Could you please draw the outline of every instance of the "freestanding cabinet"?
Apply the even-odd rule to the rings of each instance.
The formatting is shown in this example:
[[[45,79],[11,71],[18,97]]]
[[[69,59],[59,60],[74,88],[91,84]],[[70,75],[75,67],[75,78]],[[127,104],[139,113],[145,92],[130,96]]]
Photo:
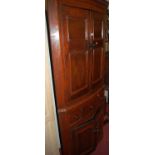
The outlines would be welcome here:
[[[107,34],[106,25],[106,11],[107,3],[103,0],[47,0],[47,12],[51,53],[51,58],[53,70],[57,108],[62,148],[62,155],[87,155],[95,149],[97,144],[104,134],[102,130],[105,105],[104,89],[105,87],[105,42]]]

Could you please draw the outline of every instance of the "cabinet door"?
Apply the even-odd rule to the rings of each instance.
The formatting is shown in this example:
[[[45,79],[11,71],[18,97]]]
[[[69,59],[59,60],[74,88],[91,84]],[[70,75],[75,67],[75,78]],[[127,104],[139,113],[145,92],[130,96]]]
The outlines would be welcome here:
[[[66,90],[69,100],[75,99],[76,98],[87,93],[89,89],[90,69],[90,57],[88,45],[89,41],[89,34],[90,12],[86,10],[77,8],[65,7],[63,7],[63,11],[62,15],[63,21],[62,27],[63,31],[63,49],[65,54],[65,58],[66,86]]]
[[[98,86],[96,85],[101,85],[104,81],[104,76],[105,58],[104,43],[105,33],[104,24],[105,26],[104,18],[104,14],[99,13],[95,12],[93,12],[91,13],[92,25],[92,31],[91,36],[92,44],[95,46],[92,49],[92,69],[91,82],[93,87]]]
[[[90,152],[94,150],[96,146],[96,138],[95,125],[94,121],[91,121],[91,122],[87,124],[77,128],[73,130],[73,141],[74,145],[73,152],[74,155],[86,155]]]

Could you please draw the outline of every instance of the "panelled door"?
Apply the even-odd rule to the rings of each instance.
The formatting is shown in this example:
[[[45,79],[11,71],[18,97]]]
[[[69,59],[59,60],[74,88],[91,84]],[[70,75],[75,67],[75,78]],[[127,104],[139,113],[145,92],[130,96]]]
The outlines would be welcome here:
[[[65,56],[66,57],[65,61],[66,67],[65,66],[66,74],[66,89],[68,97],[68,101],[70,101],[79,97],[83,95],[89,91],[90,71],[90,55],[88,46],[89,44],[89,37],[90,17],[90,12],[87,10],[77,8],[69,7],[65,6],[67,7],[63,7],[63,14],[62,12],[63,23],[62,27],[63,31],[63,41]]]
[[[105,59],[104,51],[104,47],[103,45],[105,32],[104,31],[104,20],[103,14],[83,9],[70,7],[65,6],[67,7],[63,7],[62,19],[63,19],[62,29],[63,31],[63,40],[62,40],[64,47],[63,49],[65,54],[66,76],[66,94],[68,103],[72,103],[71,101],[84,95],[89,92],[90,87],[96,87],[99,85],[103,84],[104,76],[104,62],[105,64],[104,57]]]
[[[95,12],[91,12],[91,20],[92,26],[91,33],[92,55],[92,62],[91,83],[93,88],[99,85],[103,84],[104,76],[105,57],[104,46],[105,31],[104,28],[104,18],[103,14]]]

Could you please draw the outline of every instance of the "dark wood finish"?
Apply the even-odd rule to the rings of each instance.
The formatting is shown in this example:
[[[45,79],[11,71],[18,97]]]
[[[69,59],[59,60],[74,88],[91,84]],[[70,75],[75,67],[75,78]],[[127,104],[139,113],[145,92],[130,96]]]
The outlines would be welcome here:
[[[105,83],[108,90],[109,82],[109,53],[107,51],[105,59]]]
[[[95,118],[96,120],[96,125],[95,123],[96,131],[96,140],[98,143],[101,139],[102,141],[103,136],[103,132],[104,118],[104,111],[103,113],[105,106],[104,104],[99,110]]]
[[[91,38],[92,42],[95,46],[92,50],[92,79],[92,85],[94,86],[98,84],[103,85],[104,83],[104,76],[105,58],[104,41],[105,35],[104,22],[105,24],[104,18],[104,14],[102,13],[93,12],[91,13],[92,27],[92,36]]]
[[[91,120],[91,119],[95,118],[96,114],[98,110],[98,108],[99,110],[102,104],[103,106],[105,102],[103,101],[104,99],[103,89],[102,89],[98,91],[88,98],[86,100],[82,101],[81,102],[80,104],[74,107],[69,109],[68,107],[68,113],[70,126],[80,125],[86,122]]]
[[[105,23],[106,21],[105,26],[105,31],[106,29],[105,33],[106,35],[105,36],[105,40],[106,44],[104,45],[106,45],[105,52],[106,50],[105,61],[105,83],[108,90],[109,84],[109,11],[107,8],[105,19]]]
[[[89,88],[89,84],[90,64],[90,52],[88,48],[89,40],[89,28],[90,20],[89,11],[77,8],[67,7],[63,7],[63,14],[62,12],[63,18],[62,16],[63,22],[63,39],[65,46],[64,50],[65,56],[65,65],[66,63],[65,69],[67,82],[66,85],[67,89],[65,90],[68,91],[68,101],[72,99],[74,99],[87,92],[88,92]]]
[[[91,121],[87,123],[74,129],[72,133],[73,135],[74,142],[74,146],[73,149],[74,147],[73,154],[76,155],[84,155],[89,153],[95,149],[96,143],[96,136],[95,132],[96,134],[95,122],[93,121]]]
[[[104,0],[99,2],[98,0],[62,0],[62,2],[63,4],[68,6],[77,7],[89,10],[95,10],[93,11],[103,12],[105,11],[108,4],[105,0],[104,2]]]
[[[105,27],[106,17],[105,19],[107,3],[103,0],[48,0],[46,5],[48,21],[51,54],[51,58],[54,80],[55,92],[57,107],[59,125],[62,151],[62,155],[86,155],[95,149],[98,142],[102,137],[103,133],[102,132],[105,101],[104,93],[105,83],[105,57],[106,25]]]

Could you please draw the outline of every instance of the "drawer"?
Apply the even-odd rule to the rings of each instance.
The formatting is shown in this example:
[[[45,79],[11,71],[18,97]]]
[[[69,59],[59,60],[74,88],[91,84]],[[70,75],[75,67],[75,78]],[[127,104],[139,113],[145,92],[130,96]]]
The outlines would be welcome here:
[[[105,102],[104,96],[104,92],[103,90],[98,92],[97,93],[88,99],[88,100],[78,104],[80,105],[76,107],[69,110],[68,112],[69,124],[72,125],[79,125],[88,121],[95,118],[96,114],[99,110],[103,106]]]

